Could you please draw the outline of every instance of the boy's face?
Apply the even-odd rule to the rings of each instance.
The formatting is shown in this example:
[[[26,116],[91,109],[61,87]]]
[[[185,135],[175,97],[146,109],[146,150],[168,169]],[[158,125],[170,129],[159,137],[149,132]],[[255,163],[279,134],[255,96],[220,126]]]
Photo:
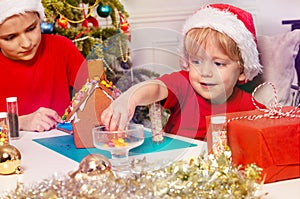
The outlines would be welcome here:
[[[38,13],[32,12],[28,12],[23,14],[13,16],[5,20],[0,26],[0,48],[2,53],[7,57],[13,60],[21,60],[25,61],[30,60],[34,57],[38,49],[41,39],[40,23],[40,19],[37,14]]]
[[[242,70],[237,61],[231,60],[222,50],[214,40],[208,40],[202,48],[203,50],[199,52],[194,56],[190,56],[189,60],[190,64],[190,72],[189,74],[192,87],[193,87],[198,94],[215,104],[220,104],[226,102],[227,100],[232,94],[235,86],[238,81],[245,81],[245,76]]]

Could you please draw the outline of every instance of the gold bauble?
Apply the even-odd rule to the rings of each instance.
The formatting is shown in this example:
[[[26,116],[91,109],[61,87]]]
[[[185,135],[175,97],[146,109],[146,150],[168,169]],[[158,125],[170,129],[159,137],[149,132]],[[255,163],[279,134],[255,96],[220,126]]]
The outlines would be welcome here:
[[[15,147],[11,145],[4,145],[0,146],[0,174],[4,174],[5,175],[9,174],[18,173],[16,174],[22,173],[21,164],[21,154],[19,150]]]
[[[85,174],[89,176],[95,176],[103,174],[112,173],[112,167],[110,161],[104,156],[100,154],[89,154],[81,160],[78,170],[71,174],[71,177],[75,177],[79,175]]]

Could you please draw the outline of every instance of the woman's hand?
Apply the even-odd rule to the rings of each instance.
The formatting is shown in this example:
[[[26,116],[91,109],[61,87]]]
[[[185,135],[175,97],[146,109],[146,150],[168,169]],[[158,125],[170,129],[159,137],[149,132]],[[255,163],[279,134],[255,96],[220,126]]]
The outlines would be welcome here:
[[[42,107],[36,111],[30,114],[21,116],[19,118],[19,124],[20,130],[31,131],[35,131],[40,132],[49,130],[55,127],[57,123],[62,122],[62,121],[61,117],[57,114],[57,112],[51,109]]]

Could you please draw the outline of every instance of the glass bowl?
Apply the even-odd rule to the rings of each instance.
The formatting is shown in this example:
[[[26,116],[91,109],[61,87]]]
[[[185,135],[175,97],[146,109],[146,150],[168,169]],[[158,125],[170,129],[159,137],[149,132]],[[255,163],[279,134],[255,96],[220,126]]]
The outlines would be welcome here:
[[[130,149],[134,148],[143,144],[144,140],[144,126],[140,124],[128,124],[125,130],[114,130],[116,131],[107,130],[105,126],[94,127],[92,131],[93,135],[93,143],[96,148],[103,150],[109,151],[112,157],[111,160],[112,168],[115,173],[120,176],[127,175],[131,173],[130,165],[128,159],[128,154]]]

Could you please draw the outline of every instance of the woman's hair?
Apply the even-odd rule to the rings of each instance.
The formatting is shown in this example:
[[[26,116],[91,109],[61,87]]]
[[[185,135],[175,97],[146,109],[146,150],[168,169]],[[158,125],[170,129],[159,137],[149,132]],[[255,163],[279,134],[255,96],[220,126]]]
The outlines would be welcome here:
[[[192,28],[192,29],[188,31],[185,37],[184,42],[184,55],[187,60],[191,56],[197,56],[198,52],[204,50],[200,47],[206,45],[208,39],[214,39],[217,45],[218,44],[224,52],[230,59],[238,62],[242,69],[244,64],[240,51],[235,41],[228,36],[227,35],[210,28]]]

